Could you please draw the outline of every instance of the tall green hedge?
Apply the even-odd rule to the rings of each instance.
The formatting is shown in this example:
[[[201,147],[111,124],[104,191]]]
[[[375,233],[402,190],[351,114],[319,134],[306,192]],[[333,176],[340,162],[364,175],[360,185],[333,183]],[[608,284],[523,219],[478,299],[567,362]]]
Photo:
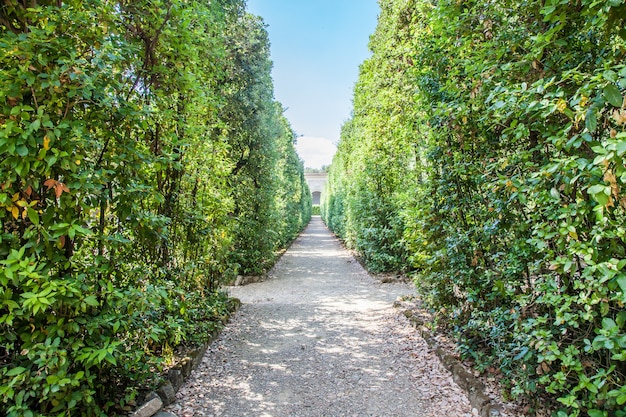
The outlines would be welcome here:
[[[373,270],[408,270],[414,273],[416,284],[442,324],[455,333],[461,353],[480,369],[494,366],[503,372],[509,395],[529,397],[538,408],[543,404],[560,416],[623,416],[626,402],[626,197],[625,193],[626,107],[624,100],[626,85],[626,6],[623,1],[472,1],[382,0],[378,26],[371,38],[372,57],[363,64],[355,92],[353,117],[345,125],[338,152],[331,167],[323,212],[326,222],[360,252]]]
[[[269,265],[277,252],[308,222],[311,208],[302,165],[294,150],[294,135],[282,114],[282,108],[273,99],[267,38],[261,20],[246,13],[243,0],[195,1],[124,1],[90,0],[9,2],[0,6],[0,280],[0,413],[9,416],[109,416],[119,414],[141,389],[156,383],[152,378],[179,346],[200,343],[222,321],[228,301],[218,287],[234,275]]]

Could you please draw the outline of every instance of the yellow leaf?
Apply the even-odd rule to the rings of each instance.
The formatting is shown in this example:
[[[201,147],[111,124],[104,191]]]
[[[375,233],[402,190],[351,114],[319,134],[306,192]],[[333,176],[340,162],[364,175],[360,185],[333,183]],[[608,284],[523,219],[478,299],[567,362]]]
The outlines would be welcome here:
[[[46,135],[45,137],[44,135],[43,146],[45,150],[49,150],[50,148],[50,138]]]
[[[14,218],[17,220],[19,216],[19,208],[15,206],[12,206],[11,208],[11,212]]]
[[[559,99],[557,103],[557,110],[562,113],[567,109],[567,102],[563,99]]]

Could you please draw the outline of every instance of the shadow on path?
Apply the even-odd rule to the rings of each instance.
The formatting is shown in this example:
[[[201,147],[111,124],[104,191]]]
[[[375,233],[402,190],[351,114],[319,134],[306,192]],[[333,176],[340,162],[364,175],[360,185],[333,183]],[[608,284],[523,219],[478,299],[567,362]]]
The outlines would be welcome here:
[[[178,394],[179,400],[167,410],[182,416],[471,416],[467,400],[419,338],[394,314],[392,303],[398,296],[412,293],[413,289],[405,284],[380,284],[373,280],[329,232],[319,217],[314,217],[311,223],[276,265],[265,282],[230,288],[231,294],[241,299],[243,305],[217,341],[208,351],[201,366],[188,383]]]

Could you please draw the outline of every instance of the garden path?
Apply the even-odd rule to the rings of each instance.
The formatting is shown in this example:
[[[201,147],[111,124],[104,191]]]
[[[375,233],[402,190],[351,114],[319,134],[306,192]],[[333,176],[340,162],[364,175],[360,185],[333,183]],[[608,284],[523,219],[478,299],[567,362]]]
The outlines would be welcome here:
[[[199,416],[262,416],[266,417],[301,416],[396,416],[411,417],[442,416],[457,417],[474,415],[465,395],[404,317],[391,307],[397,297],[413,293],[411,286],[403,283],[382,284],[368,275],[325,226],[318,216],[314,219],[272,270],[267,281],[228,289],[244,303],[217,340],[208,350],[201,365],[178,393],[176,402],[168,407],[168,411],[180,417]]]

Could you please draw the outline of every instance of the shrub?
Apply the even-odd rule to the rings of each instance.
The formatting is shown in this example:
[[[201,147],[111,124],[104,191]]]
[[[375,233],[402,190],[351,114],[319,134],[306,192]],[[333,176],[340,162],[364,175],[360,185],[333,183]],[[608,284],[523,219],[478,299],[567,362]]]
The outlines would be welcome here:
[[[557,415],[624,416],[626,331],[624,306],[626,290],[624,241],[626,121],[624,94],[626,88],[624,2],[436,2],[409,0],[382,2],[378,26],[369,43],[374,55],[363,64],[355,92],[353,118],[347,123],[330,170],[326,204],[322,209],[327,222],[355,246],[372,260],[371,268],[413,269],[417,286],[445,326],[457,335],[462,354],[474,360],[479,369],[496,365],[507,377],[512,395],[525,395],[551,407]]]
[[[198,2],[175,1],[125,2],[92,0],[56,2],[7,2],[0,11],[0,283],[0,412],[9,416],[115,415],[135,399],[139,388],[156,384],[154,377],[177,348],[202,342],[223,320],[229,300],[218,288],[244,268],[232,259],[232,253],[261,253],[253,261],[261,267],[306,224],[311,212],[302,167],[293,147],[294,135],[272,98],[267,47],[246,56],[248,63],[259,66],[258,78],[247,79],[230,60],[242,47],[258,45],[265,33],[260,21],[246,14],[243,1]],[[255,96],[245,89],[261,93],[239,118],[223,112],[236,101],[230,91]],[[239,195],[236,170],[246,167],[245,183],[264,181],[263,188],[247,187],[248,195]],[[263,207],[263,219],[248,230],[248,241],[242,240],[238,225],[249,225],[257,207]],[[235,158],[234,149],[253,152],[263,166]],[[245,138],[267,134],[261,147]],[[240,31],[244,20],[256,31],[248,33]]]

